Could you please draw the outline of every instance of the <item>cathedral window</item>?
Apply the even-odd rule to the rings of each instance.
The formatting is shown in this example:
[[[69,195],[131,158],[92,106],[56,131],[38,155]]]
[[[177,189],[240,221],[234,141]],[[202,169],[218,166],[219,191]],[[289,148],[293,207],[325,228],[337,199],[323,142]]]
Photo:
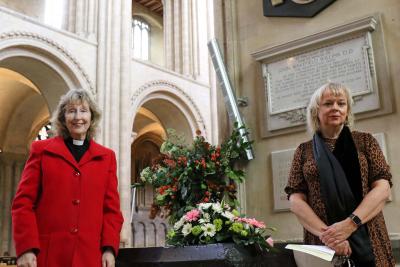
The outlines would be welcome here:
[[[150,38],[149,39],[150,31],[150,25],[140,17],[133,17],[132,22],[132,40],[133,56],[136,58],[144,60],[149,60],[149,56]]]
[[[35,140],[44,140],[50,138],[50,133],[49,135],[51,128],[51,124],[49,123],[45,125],[40,129],[40,130]]]
[[[62,27],[63,20],[64,16],[64,12],[65,0],[56,0],[58,1],[50,0],[46,0],[45,3],[44,21],[46,24],[56,28],[61,29]]]

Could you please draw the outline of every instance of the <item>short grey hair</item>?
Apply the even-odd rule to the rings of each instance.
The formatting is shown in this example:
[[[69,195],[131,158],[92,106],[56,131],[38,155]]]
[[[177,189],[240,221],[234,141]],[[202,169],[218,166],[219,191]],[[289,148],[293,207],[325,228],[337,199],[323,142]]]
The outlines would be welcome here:
[[[54,135],[63,137],[65,139],[71,136],[66,126],[65,121],[65,114],[67,105],[74,103],[81,103],[86,101],[88,103],[91,114],[91,122],[87,134],[86,138],[90,139],[94,137],[98,128],[98,124],[100,120],[101,114],[100,110],[92,94],[88,90],[80,89],[73,89],[69,91],[65,95],[61,96],[60,100],[56,109],[53,113],[51,121],[52,131]]]
[[[348,113],[345,121],[345,125],[351,128],[354,122],[354,116],[352,110],[353,101],[350,90],[344,85],[339,83],[330,82],[323,85],[314,92],[310,99],[309,104],[307,108],[307,127],[309,132],[313,135],[320,130],[320,124],[318,116],[319,109],[321,100],[323,95],[326,91],[330,91],[332,93],[337,96],[343,93],[347,101]]]

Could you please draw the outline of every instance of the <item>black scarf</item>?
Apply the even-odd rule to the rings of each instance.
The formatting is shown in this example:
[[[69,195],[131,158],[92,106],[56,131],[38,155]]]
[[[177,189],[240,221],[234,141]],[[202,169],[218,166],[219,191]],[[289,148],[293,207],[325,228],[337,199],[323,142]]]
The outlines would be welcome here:
[[[328,222],[330,225],[345,219],[356,209],[362,199],[361,177],[357,151],[350,130],[345,125],[336,143],[334,153],[331,152],[319,134],[315,134],[313,138],[313,149],[314,157],[317,163],[320,178],[321,190],[321,195],[325,204]],[[373,261],[374,257],[371,244],[366,226],[362,225],[348,238],[352,249],[352,256],[356,261],[360,260],[365,261]]]

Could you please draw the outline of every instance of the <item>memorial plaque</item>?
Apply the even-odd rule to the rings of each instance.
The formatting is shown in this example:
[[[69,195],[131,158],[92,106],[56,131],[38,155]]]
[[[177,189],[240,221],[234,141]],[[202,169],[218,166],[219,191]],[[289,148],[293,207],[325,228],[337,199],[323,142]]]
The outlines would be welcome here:
[[[348,87],[351,91],[355,102],[353,109],[354,114],[372,110],[376,110],[380,107],[378,95],[374,87],[375,81],[374,67],[371,65],[370,52],[371,54],[370,33],[366,34],[319,47],[313,50],[298,54],[276,61],[262,64],[265,84],[266,96],[266,107],[268,114],[271,118],[268,122],[268,130],[272,131],[275,130],[304,124],[306,119],[305,111],[312,93],[321,86],[329,81],[341,83]],[[362,100],[362,105],[359,105],[360,100]]]
[[[274,211],[284,211],[289,209],[289,201],[287,200],[287,196],[284,190],[286,186],[289,175],[289,173],[295,150],[296,149],[290,149],[286,150],[276,151],[271,152],[272,165],[273,185],[274,207]]]
[[[265,138],[304,130],[306,121],[306,108],[310,97],[314,91],[327,82],[337,82],[342,83],[352,91],[354,103],[353,110],[356,120],[384,115],[393,112],[393,87],[389,69],[381,18],[380,14],[373,14],[340,24],[306,36],[261,48],[251,54],[261,65],[261,70],[264,80],[264,86],[260,88],[260,95],[264,94],[265,98],[258,98],[257,102],[262,110],[261,136]]]
[[[268,81],[268,90],[269,110],[271,115],[306,107],[310,97],[315,90],[328,81],[334,81],[344,84],[351,89],[353,96],[365,95],[373,91],[371,79],[367,49],[369,47],[365,36],[350,40],[309,52],[283,60],[274,63],[264,64],[264,76]]]

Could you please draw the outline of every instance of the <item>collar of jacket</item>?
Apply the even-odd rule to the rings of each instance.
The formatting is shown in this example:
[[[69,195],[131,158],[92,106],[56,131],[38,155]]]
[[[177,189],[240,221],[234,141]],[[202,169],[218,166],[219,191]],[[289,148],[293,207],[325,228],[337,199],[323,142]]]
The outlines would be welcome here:
[[[52,141],[44,149],[44,150],[62,157],[76,168],[78,168],[88,162],[95,158],[104,156],[108,153],[105,148],[98,144],[92,139],[89,142],[89,147],[81,159],[78,164],[73,156],[66,146],[62,137],[54,137]]]

